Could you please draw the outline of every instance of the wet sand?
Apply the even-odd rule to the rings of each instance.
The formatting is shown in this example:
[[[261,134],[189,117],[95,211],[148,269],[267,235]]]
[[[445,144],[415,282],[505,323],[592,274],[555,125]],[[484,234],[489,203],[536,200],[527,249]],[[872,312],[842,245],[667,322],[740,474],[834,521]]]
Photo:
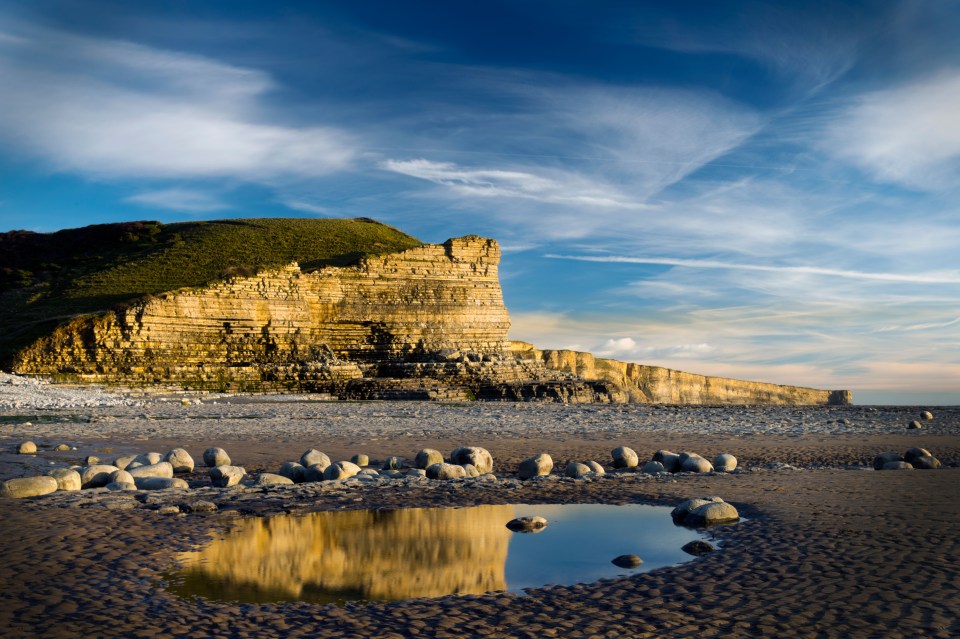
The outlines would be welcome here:
[[[232,523],[225,514],[166,515],[144,508],[132,497],[113,496],[81,505],[45,497],[3,503],[0,586],[0,627],[5,637],[350,637],[960,637],[960,470],[886,472],[858,469],[877,453],[922,445],[946,462],[960,459],[960,411],[941,408],[921,432],[904,429],[917,409],[705,409],[472,406],[364,404],[306,406],[252,402],[241,419],[222,406],[110,408],[45,412],[6,411],[0,436],[3,449],[31,433],[43,447],[66,441],[78,449],[59,455],[44,447],[36,458],[0,454],[0,477],[9,478],[93,453],[108,461],[120,453],[186,446],[197,460],[206,446],[221,445],[248,471],[273,470],[313,446],[340,460],[360,451],[378,459],[390,454],[410,457],[425,444],[447,453],[456,445],[482,445],[491,450],[501,481],[483,485],[460,482],[357,486],[291,497],[281,489],[224,492],[221,510],[236,513],[512,503],[654,503],[672,505],[691,496],[718,495],[735,504],[750,521],[710,531],[720,550],[679,566],[583,585],[534,589],[525,596],[503,593],[345,606],[238,604],[179,599],[165,590],[163,576],[172,566],[176,552],[190,549]],[[623,443],[647,458],[658,448],[695,450],[707,457],[723,452],[735,453],[745,471],[734,474],[517,482],[510,479],[520,458],[545,450],[557,461],[595,459],[609,466],[609,450]],[[397,415],[413,427],[392,427]]]

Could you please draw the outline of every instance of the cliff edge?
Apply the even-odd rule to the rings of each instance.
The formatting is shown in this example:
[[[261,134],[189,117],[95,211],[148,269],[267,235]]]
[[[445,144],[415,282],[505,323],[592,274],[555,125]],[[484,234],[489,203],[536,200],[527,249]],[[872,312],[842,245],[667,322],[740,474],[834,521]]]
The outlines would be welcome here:
[[[247,231],[273,232],[275,242],[288,242],[279,250],[263,247],[241,259],[266,265],[259,268],[238,268],[224,258],[175,277],[160,278],[160,282],[203,280],[156,293],[157,282],[128,277],[130,273],[149,273],[155,264],[185,259],[184,240],[148,243],[134,259],[108,243],[104,250],[113,250],[105,269],[85,252],[66,281],[77,285],[32,283],[2,293],[24,308],[27,328],[16,326],[3,354],[11,371],[69,381],[176,386],[214,390],[317,392],[344,399],[540,400],[570,402],[648,402],[690,404],[821,404],[850,403],[847,391],[825,391],[709,377],[598,358],[586,353],[538,350],[530,344],[508,341],[510,321],[499,283],[500,250],[495,240],[470,235],[430,246],[368,219],[327,227],[350,237],[332,248],[317,228],[296,223],[298,244],[281,221],[231,221]],[[104,301],[90,292],[103,280],[131,289],[109,310],[95,308]],[[200,228],[202,238],[212,230],[221,242],[237,240],[223,227]],[[302,239],[303,228],[318,232],[313,248]],[[361,250],[371,233],[380,239],[375,251]],[[161,236],[174,225],[147,226]],[[292,254],[300,259],[278,265],[274,262]],[[197,245],[210,249],[209,237]],[[130,299],[140,289],[149,294]]]

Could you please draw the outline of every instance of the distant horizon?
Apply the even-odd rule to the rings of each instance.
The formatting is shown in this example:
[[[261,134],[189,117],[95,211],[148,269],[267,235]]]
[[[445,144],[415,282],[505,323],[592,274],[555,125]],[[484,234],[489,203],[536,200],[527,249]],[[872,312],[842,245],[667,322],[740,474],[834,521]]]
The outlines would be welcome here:
[[[916,405],[960,405],[960,116],[960,3],[868,0],[769,3],[758,0],[674,3],[428,2],[409,7],[385,1],[132,3],[115,0],[9,0],[0,11],[0,228],[41,231],[142,219],[177,222],[245,217],[371,217],[433,244],[468,233],[495,238],[502,246],[501,281],[515,339],[705,375],[827,389],[851,389],[857,404],[875,398],[924,398]]]

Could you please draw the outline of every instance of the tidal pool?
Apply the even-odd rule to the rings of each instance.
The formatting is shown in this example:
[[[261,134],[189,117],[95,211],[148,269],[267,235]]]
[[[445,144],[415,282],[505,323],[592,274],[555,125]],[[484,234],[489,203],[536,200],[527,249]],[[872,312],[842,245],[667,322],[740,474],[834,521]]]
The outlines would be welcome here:
[[[686,542],[703,537],[698,532],[673,525],[667,506],[578,504],[574,505],[491,505],[478,507],[319,512],[300,516],[280,516],[242,520],[225,536],[196,551],[179,554],[180,570],[167,576],[170,591],[181,597],[199,596],[220,601],[341,603],[353,600],[392,600],[460,594],[478,594],[498,590],[519,591],[548,584],[563,585],[591,582],[606,577],[643,572],[693,559],[680,549]],[[504,526],[515,517],[536,515],[548,518],[549,526],[537,533],[514,533]],[[637,554],[644,562],[634,570],[616,567],[610,561],[622,554]]]

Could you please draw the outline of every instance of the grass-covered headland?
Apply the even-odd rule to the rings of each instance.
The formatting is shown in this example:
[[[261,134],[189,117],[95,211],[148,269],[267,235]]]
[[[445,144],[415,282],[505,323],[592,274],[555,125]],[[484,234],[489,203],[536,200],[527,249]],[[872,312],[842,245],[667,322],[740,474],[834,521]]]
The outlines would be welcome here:
[[[96,225],[50,233],[11,231],[0,234],[0,363],[5,363],[14,352],[64,322],[79,315],[102,312],[117,308],[147,296],[184,287],[200,286],[232,277],[252,275],[261,270],[297,261],[305,271],[328,265],[348,265],[365,256],[397,252],[421,245],[420,241],[391,227],[369,219],[301,219],[263,218],[165,224],[149,221]]]

